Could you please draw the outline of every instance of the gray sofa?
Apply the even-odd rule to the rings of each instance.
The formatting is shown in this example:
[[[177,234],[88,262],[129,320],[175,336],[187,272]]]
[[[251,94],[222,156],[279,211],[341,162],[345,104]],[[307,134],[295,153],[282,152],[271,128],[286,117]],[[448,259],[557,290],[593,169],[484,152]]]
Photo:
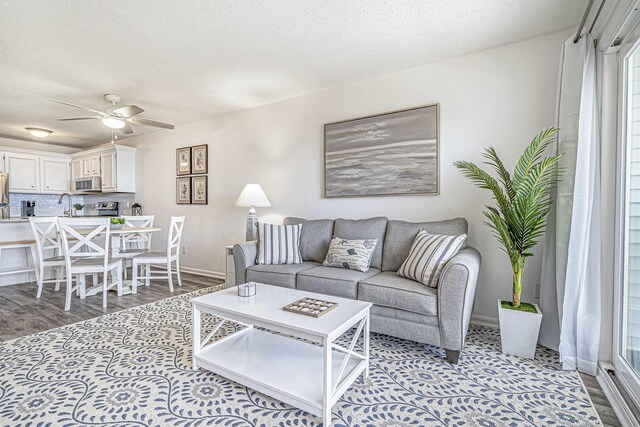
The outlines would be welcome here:
[[[467,220],[460,218],[435,222],[412,223],[379,217],[359,220],[337,219],[308,220],[300,218],[289,217],[284,219],[284,224],[302,224],[300,247],[303,263],[291,265],[256,265],[257,242],[253,241],[237,244],[233,248],[236,284],[251,281],[371,302],[371,331],[418,342],[444,347],[448,362],[456,363],[463,347],[473,306],[480,263],[480,253],[467,245],[443,268],[436,290],[395,274],[407,256],[414,239],[420,229],[436,234],[458,235],[467,232]],[[367,273],[337,268],[321,266],[328,250],[330,240],[333,235],[348,239],[379,239],[371,261],[371,267]]]

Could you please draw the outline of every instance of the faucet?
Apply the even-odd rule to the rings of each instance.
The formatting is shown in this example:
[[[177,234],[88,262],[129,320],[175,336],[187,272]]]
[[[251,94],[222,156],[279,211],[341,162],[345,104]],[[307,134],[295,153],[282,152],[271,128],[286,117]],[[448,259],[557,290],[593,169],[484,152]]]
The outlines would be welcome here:
[[[58,204],[62,204],[63,199],[66,195],[68,199],[68,210],[65,210],[64,213],[65,216],[70,217],[72,216],[72,203],[71,194],[69,193],[63,193],[62,195],[61,193],[59,200],[58,199]]]

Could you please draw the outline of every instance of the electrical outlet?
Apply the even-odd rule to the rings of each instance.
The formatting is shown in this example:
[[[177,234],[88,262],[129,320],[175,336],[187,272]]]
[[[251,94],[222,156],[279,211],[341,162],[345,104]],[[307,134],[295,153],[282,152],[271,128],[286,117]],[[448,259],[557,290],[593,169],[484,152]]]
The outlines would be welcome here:
[[[182,254],[187,254],[187,247],[188,246],[184,245],[182,247]]]
[[[540,283],[536,283],[534,287],[535,289],[535,298],[538,302],[540,300],[541,286],[541,284]]]

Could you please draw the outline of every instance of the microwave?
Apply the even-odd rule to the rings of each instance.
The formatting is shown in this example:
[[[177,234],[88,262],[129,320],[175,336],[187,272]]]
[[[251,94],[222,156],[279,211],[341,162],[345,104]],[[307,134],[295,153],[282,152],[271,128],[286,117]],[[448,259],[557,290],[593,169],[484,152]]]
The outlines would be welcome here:
[[[74,182],[74,191],[81,192],[101,192],[101,178],[98,176],[94,176],[92,177],[76,178]]]

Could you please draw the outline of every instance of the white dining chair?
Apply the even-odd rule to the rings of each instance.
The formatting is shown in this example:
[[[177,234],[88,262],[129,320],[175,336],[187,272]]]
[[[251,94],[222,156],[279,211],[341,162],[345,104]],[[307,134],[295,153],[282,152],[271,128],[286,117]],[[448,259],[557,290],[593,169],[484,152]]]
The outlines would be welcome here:
[[[176,273],[178,285],[182,286],[179,261],[181,237],[184,225],[185,217],[183,216],[178,217],[174,216],[171,219],[168,235],[166,252],[148,252],[135,256],[132,260],[133,265],[132,272],[132,293],[136,295],[137,291],[138,279],[145,279],[145,286],[149,285],[151,279],[164,279],[168,280],[169,288],[170,292],[174,292],[172,275]],[[151,268],[152,265],[162,265],[166,268],[166,272],[159,270],[154,272]],[[145,266],[145,276],[141,278],[138,274],[139,266]],[[175,263],[175,271],[173,271],[172,264]]]
[[[125,234],[120,237],[120,247],[113,250],[113,256],[123,258],[124,278],[127,279],[127,261],[129,261],[134,257],[143,253],[151,251],[151,241],[152,233],[136,233],[132,234]],[[125,221],[124,228],[140,228],[153,227],[155,215],[148,215],[144,216],[122,216]]]
[[[67,312],[70,308],[72,292],[79,290],[81,299],[85,299],[86,293],[85,275],[101,273],[102,277],[103,309],[107,307],[107,295],[110,288],[116,287],[118,296],[122,296],[122,274],[123,264],[121,258],[114,258],[110,256],[110,218],[64,218],[60,217],[58,220],[65,260],[67,289],[65,307]],[[112,283],[108,284],[108,278],[110,271],[112,274]],[[75,288],[72,281],[73,276],[77,276]],[[117,277],[113,277],[114,271]]]
[[[66,280],[62,276],[62,272],[65,268],[65,258],[62,251],[57,217],[30,217],[29,220],[35,240],[36,248],[36,264],[37,298],[41,297],[43,287],[45,283],[56,283],[55,290],[59,291],[62,280]],[[45,268],[51,268],[55,278],[44,280]]]

